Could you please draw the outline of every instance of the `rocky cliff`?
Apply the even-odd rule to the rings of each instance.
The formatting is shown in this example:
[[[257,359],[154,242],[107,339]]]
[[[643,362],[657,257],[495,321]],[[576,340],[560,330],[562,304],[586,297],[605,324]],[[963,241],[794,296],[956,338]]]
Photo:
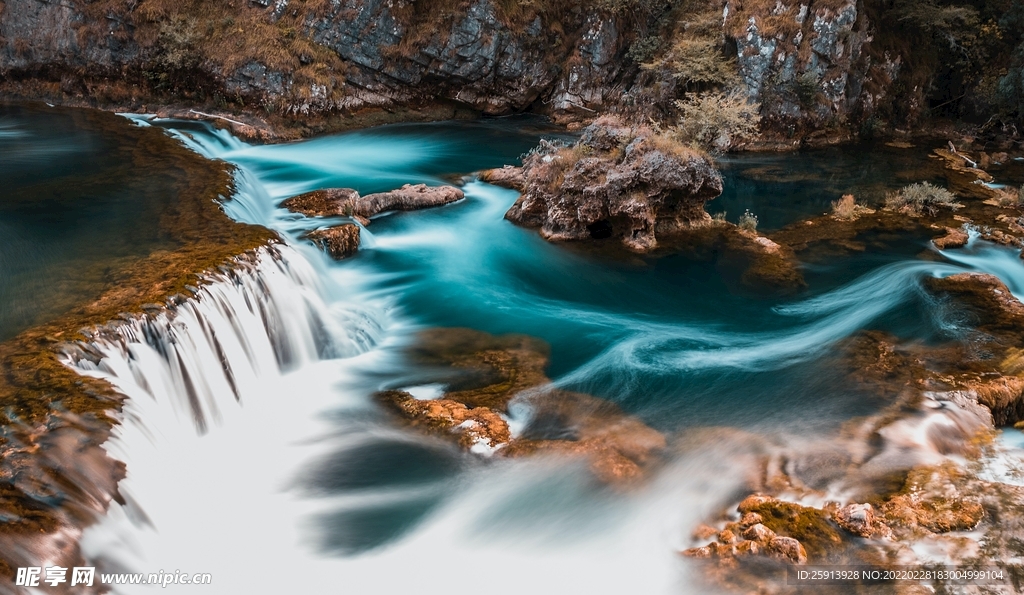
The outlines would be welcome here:
[[[615,97],[616,87],[629,78],[629,62],[622,59],[631,40],[622,15],[595,7],[572,6],[558,13],[540,11],[525,15],[502,9],[491,0],[478,0],[446,7],[443,2],[376,0],[267,0],[172,4],[158,0],[135,2],[22,0],[0,4],[0,72],[8,89],[30,96],[85,96],[102,102],[129,103],[170,101],[252,108],[264,113],[306,116],[335,112],[354,112],[366,107],[396,108],[444,103],[458,104],[486,114],[520,112],[540,102],[554,110],[594,110]]]
[[[614,111],[673,124],[679,117],[678,100],[710,90],[740,91],[761,108],[761,129],[794,142],[818,134],[841,139],[866,129],[913,126],[931,112],[957,116],[993,112],[999,89],[1015,89],[1012,51],[1022,34],[1004,0],[979,0],[980,9],[927,0],[678,0],[659,3],[648,0],[554,1],[540,5],[499,0],[229,0],[222,2],[152,0],[21,0],[0,2],[0,86],[6,95],[133,108],[173,103],[302,123],[315,132],[337,116],[444,107],[443,117],[460,108],[491,115],[535,110],[565,119],[590,119],[602,112]]]

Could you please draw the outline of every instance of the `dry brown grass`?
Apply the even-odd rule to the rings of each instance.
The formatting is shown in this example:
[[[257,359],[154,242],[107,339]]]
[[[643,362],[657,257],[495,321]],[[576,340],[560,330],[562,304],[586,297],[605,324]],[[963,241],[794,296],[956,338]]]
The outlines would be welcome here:
[[[839,200],[832,202],[832,215],[835,219],[847,221],[854,221],[862,215],[870,214],[875,211],[863,205],[858,204],[852,194],[847,194],[842,196]]]
[[[645,70],[663,72],[675,79],[691,91],[720,86],[735,86],[738,82],[738,70],[734,58],[726,56],[722,44],[721,17],[722,11],[720,5],[702,0],[686,0],[679,3],[666,19],[670,24],[661,34],[663,51],[656,52],[651,59],[642,65]]]
[[[707,153],[698,147],[682,142],[674,135],[667,133],[657,133],[647,136],[646,141],[650,147],[666,155],[675,157],[682,161],[687,161],[693,159],[699,158],[703,159],[707,158]]]
[[[1005,207],[1024,207],[1024,185],[1018,188],[1012,187],[1005,187],[997,189],[998,195],[997,201],[1000,206]]]
[[[752,16],[761,35],[765,38],[775,37],[781,34],[784,39],[791,39],[802,27],[796,21],[799,7],[797,2],[790,6],[775,0],[742,0],[742,2],[730,2],[730,12],[725,25],[728,34],[737,38],[745,36]],[[805,24],[813,20],[807,19]]]
[[[686,35],[676,39],[668,50],[654,61],[642,65],[646,70],[666,69],[685,86],[694,85],[733,85],[739,82],[738,69],[735,58],[726,58],[723,54],[718,40],[704,37],[695,37]]]

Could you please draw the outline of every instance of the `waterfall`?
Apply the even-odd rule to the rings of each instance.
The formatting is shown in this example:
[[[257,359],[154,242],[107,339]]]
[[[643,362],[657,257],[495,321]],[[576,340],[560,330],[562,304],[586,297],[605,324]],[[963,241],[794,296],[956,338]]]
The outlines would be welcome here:
[[[64,348],[65,363],[84,374],[107,380],[131,399],[143,396],[181,404],[180,408],[191,417],[200,433],[206,430],[210,421],[218,419],[225,394],[240,402],[244,395],[257,394],[263,382],[316,360],[353,356],[370,348],[379,338],[382,328],[373,316],[356,311],[344,317],[328,308],[316,273],[310,263],[292,248],[278,245],[257,250],[255,254],[236,258],[233,265],[205,275],[203,287],[193,288],[194,298],[170,302],[164,310],[131,317],[98,328],[88,342],[78,342]]]

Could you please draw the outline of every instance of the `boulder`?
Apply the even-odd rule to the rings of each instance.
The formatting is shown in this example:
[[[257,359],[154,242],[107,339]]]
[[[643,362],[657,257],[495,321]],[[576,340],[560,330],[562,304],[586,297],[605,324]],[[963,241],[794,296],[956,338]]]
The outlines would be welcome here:
[[[452,186],[438,186],[434,187],[423,184],[412,185],[406,184],[399,189],[386,192],[366,195],[357,200],[354,210],[355,215],[366,217],[370,217],[382,212],[395,210],[408,211],[444,205],[464,199],[463,191]]]
[[[866,538],[887,535],[887,528],[881,521],[872,505],[867,503],[863,504],[853,503],[840,508],[834,513],[833,518],[841,528],[855,535]]]
[[[759,522],[747,528],[743,533],[743,537],[748,540],[764,544],[766,544],[776,537],[776,533]]]
[[[347,216],[362,220],[383,212],[397,210],[404,211],[421,209],[444,205],[463,199],[465,194],[459,189],[452,186],[428,186],[424,184],[411,185],[407,184],[398,189],[386,192],[360,196],[354,189],[340,188],[319,190],[292,197],[282,202],[281,206],[295,212],[308,216]]]
[[[498,413],[486,407],[468,407],[464,404],[450,399],[418,400],[406,391],[384,391],[376,394],[377,400],[393,408],[414,426],[422,427],[443,434],[456,436],[460,445],[469,450],[476,452],[488,453],[507,444],[511,439],[511,433],[507,421]]]
[[[577,144],[571,147],[545,142],[525,158],[523,167],[524,193],[504,217],[521,226],[538,228],[546,240],[557,241],[615,238],[627,248],[637,252],[647,252],[657,247],[657,236],[711,224],[711,217],[704,211],[704,203],[722,193],[722,177],[707,156],[645,126],[628,126],[611,116],[604,116],[586,128]]]
[[[360,229],[357,224],[347,223],[342,225],[308,232],[305,236],[334,259],[341,260],[350,257],[358,251],[360,240]]]
[[[342,216],[352,216],[355,203],[360,197],[356,190],[348,188],[333,188],[309,192],[284,200],[280,206],[294,212],[313,217]]]
[[[505,166],[501,168],[486,170],[480,173],[480,179],[485,182],[495,185],[520,191],[524,191],[526,187],[526,182],[523,168],[512,166]]]
[[[945,227],[946,234],[942,236],[933,239],[932,242],[938,249],[943,250],[950,248],[957,248],[965,246],[969,239],[968,234],[961,229]]]
[[[765,549],[769,555],[795,564],[804,564],[807,560],[807,554],[802,544],[797,540],[790,537],[776,536],[769,541]]]

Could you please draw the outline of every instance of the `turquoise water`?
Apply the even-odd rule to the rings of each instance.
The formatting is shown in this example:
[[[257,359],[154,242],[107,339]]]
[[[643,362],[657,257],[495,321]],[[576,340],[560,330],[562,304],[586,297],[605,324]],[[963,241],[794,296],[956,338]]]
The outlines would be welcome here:
[[[848,378],[842,343],[863,330],[884,330],[904,341],[939,342],[963,338],[971,329],[956,311],[921,289],[924,278],[970,270],[989,270],[1004,276],[1016,291],[1024,290],[1024,269],[1013,251],[976,244],[952,261],[930,248],[929,237],[877,235],[864,252],[803,265],[807,291],[784,297],[756,293],[737,285],[715,260],[679,254],[659,257],[616,256],[543,241],[534,230],[518,228],[502,218],[518,194],[468,177],[474,170],[510,163],[537,140],[537,130],[524,133],[518,120],[388,127],[280,146],[249,146],[220,133],[193,128],[187,140],[199,152],[240,165],[244,191],[226,207],[231,216],[276,228],[337,279],[359,279],[356,295],[388,296],[397,315],[414,327],[469,327],[493,333],[523,333],[544,339],[553,349],[549,374],[556,386],[606,398],[672,437],[688,429],[721,426],[768,434],[826,436],[852,417],[874,413],[891,402]],[[338,497],[371,494],[403,495],[399,500],[343,505],[315,521],[324,553],[354,555],[410,541],[423,545],[431,518],[448,519],[461,496],[450,487],[457,484],[477,485],[477,461],[436,445],[380,437],[335,451],[309,468],[313,493]],[[904,152],[879,162],[875,146],[777,156],[736,156],[723,160],[726,191],[708,210],[747,208],[761,215],[768,230],[823,212],[843,193],[852,192],[870,202],[916,178],[935,174],[923,152]],[[364,231],[361,251],[349,261],[332,263],[301,239],[302,232],[337,221],[302,218],[276,207],[287,196],[323,187],[348,186],[367,193],[416,182],[436,184],[460,180],[467,199],[439,209],[378,215]],[[620,503],[601,490],[576,484],[526,479],[491,502],[475,521],[503,528],[487,532],[495,538],[574,540],[595,530],[591,525],[615,517]],[[364,392],[436,382],[430,372],[405,361],[397,369],[365,370]],[[704,496],[690,496],[695,511],[723,496],[711,490]],[[377,423],[344,417],[343,431]]]
[[[799,423],[824,429],[847,417],[873,411],[881,402],[834,376],[836,344],[864,328],[887,330],[908,339],[936,340],[948,335],[952,327],[917,284],[924,275],[958,269],[916,259],[928,247],[926,237],[883,241],[884,248],[804,270],[810,288],[804,294],[784,299],[756,295],[725,280],[716,261],[683,256],[610,258],[545,242],[532,230],[517,228],[501,218],[518,193],[466,178],[466,200],[443,208],[378,216],[364,233],[363,249],[353,260],[329,266],[363,271],[378,279],[373,290],[395,295],[402,312],[422,326],[465,326],[493,333],[518,332],[540,337],[552,345],[551,377],[563,387],[607,398],[664,431],[692,425],[790,425],[795,411],[802,411]],[[286,197],[317,188],[347,186],[369,193],[408,183],[444,183],[483,168],[512,163],[544,133],[535,121],[511,119],[470,123],[394,126],[285,145],[249,146],[221,134],[193,127],[190,133],[198,151],[238,164],[267,195],[228,206],[234,216],[273,227],[297,239],[304,230],[324,224],[273,208]],[[853,148],[779,156],[730,157],[725,161],[726,191],[720,201],[731,210],[734,203],[768,215],[776,227],[821,210],[821,202],[848,187],[858,192],[879,184],[899,187],[913,169],[929,163],[921,153],[908,153],[867,175],[873,151]],[[783,177],[778,172],[788,159],[799,163]]]
[[[289,246],[291,266],[311,271],[322,283],[295,288],[287,277],[247,278],[248,286],[285,292],[298,312],[302,302],[318,304],[316,332],[368,330],[365,351],[310,361],[295,360],[286,373],[254,381],[238,403],[227,393],[205,435],[199,437],[176,400],[134,399],[113,452],[128,464],[127,506],[115,508],[82,546],[91,560],[145,555],[147,572],[162,566],[198,572],[215,563],[218,580],[239,592],[441,592],[501,576],[493,592],[654,592],[681,564],[673,549],[693,526],[718,512],[742,486],[743,467],[725,451],[688,458],[673,441],[688,430],[716,426],[805,437],[827,436],[852,417],[874,412],[890,403],[849,380],[843,367],[842,342],[864,330],[884,330],[907,342],[956,341],[970,333],[969,321],[921,289],[923,279],[972,269],[998,273],[1017,295],[1024,295],[1024,270],[1015,252],[977,242],[948,256],[931,249],[927,237],[874,237],[864,252],[803,264],[807,290],[783,297],[753,292],[737,284],[712,255],[641,257],[551,243],[502,219],[517,193],[480,182],[471,173],[516,161],[542,137],[565,136],[538,120],[522,118],[385,127],[280,145],[249,145],[205,125],[136,117],[139,126],[160,125],[198,152],[237,165],[237,194],[224,206],[230,217],[276,229]],[[631,493],[607,489],[574,468],[469,455],[445,442],[398,430],[368,397],[375,390],[427,384],[437,379],[403,355],[416,330],[439,326],[531,334],[551,344],[550,376],[556,385],[611,400],[667,434],[671,445],[659,477]],[[914,151],[876,163],[876,146],[784,155],[723,157],[727,191],[708,211],[756,212],[767,230],[822,212],[843,192],[869,197],[931,175],[925,155]],[[417,182],[461,184],[467,199],[439,209],[379,215],[364,230],[360,253],[335,263],[302,238],[303,232],[344,220],[305,218],[277,207],[286,197],[324,187],[354,187],[364,194]],[[121,361],[124,379],[165,390],[176,386],[155,350]],[[205,302],[207,312],[254,311],[246,297]],[[176,344],[202,343],[183,316],[177,322]],[[218,361],[191,367],[196,383],[221,371]],[[20,233],[44,225],[39,213],[14,227]],[[252,573],[254,559],[278,561],[262,572]],[[111,220],[123,216],[119,206],[111,204]],[[124,212],[145,222],[132,204]],[[256,336],[264,328],[249,315]],[[6,126],[27,126],[14,117]]]
[[[747,209],[759,217],[759,230],[774,231],[799,218],[818,216],[831,211],[831,203],[845,194],[853,194],[859,203],[874,207],[883,204],[886,192],[897,190],[907,184],[926,181],[942,186],[944,182],[937,161],[927,158],[932,146],[927,140],[913,148],[898,148],[879,143],[867,143],[849,146],[802,150],[789,153],[722,155],[718,160],[726,180],[723,194],[707,206],[710,213],[725,212],[728,220],[735,222]]]
[[[74,305],[99,294],[106,281],[110,265],[118,259],[139,256],[169,245],[159,230],[160,214],[176,199],[175,172],[163,171],[159,159],[135,160],[132,131],[112,115],[80,110],[0,104],[0,178],[3,182],[0,201],[0,341],[28,327],[64,313]]]

